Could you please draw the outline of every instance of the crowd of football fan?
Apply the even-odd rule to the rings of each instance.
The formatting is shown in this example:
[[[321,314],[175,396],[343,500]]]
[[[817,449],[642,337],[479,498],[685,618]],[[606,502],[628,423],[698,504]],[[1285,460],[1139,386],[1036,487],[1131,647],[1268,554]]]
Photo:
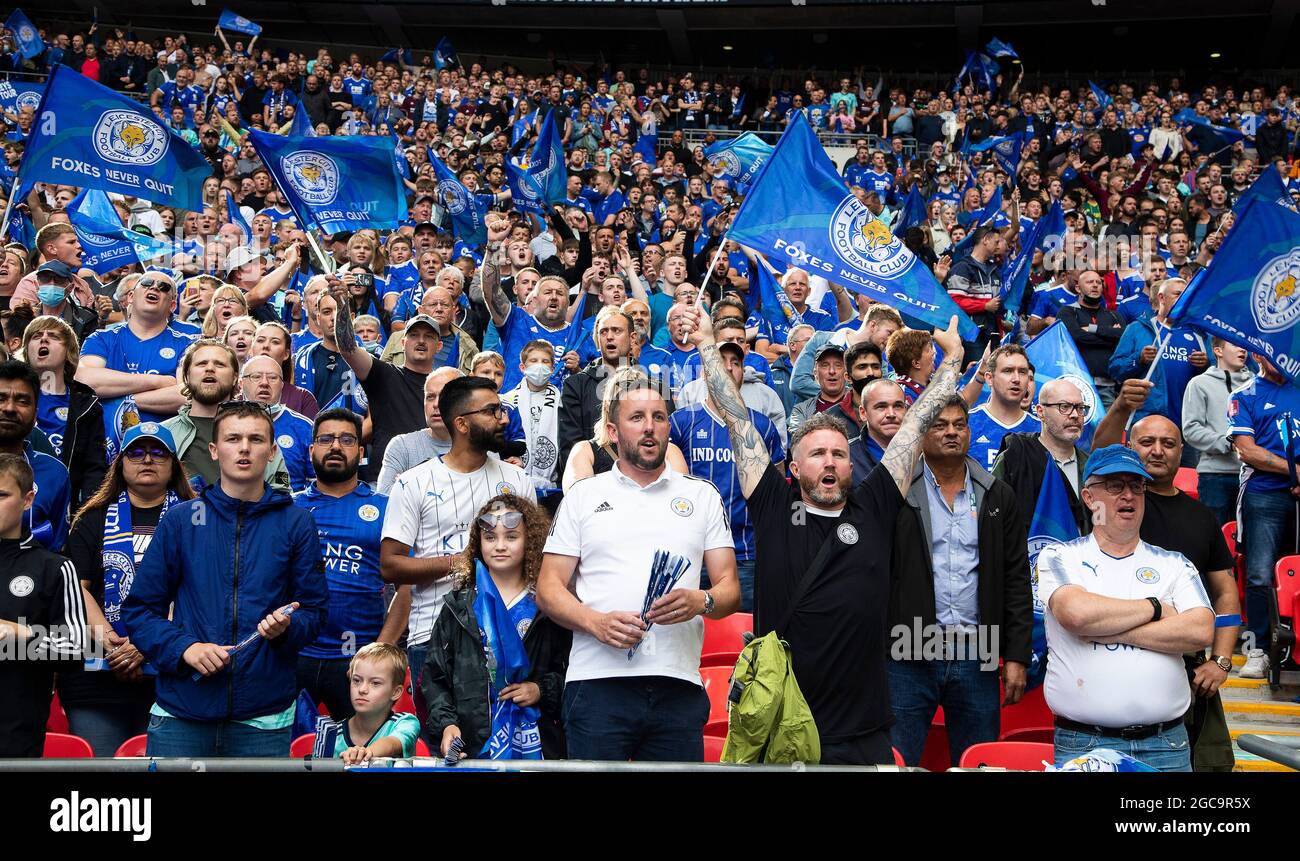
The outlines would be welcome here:
[[[5,362],[0,368],[0,550],[22,573],[0,602],[0,633],[24,633],[15,613],[91,628],[104,653],[95,673],[59,672],[59,696],[73,726],[103,756],[147,728],[153,753],[283,753],[298,689],[352,720],[337,750],[354,760],[411,752],[417,735],[446,753],[457,736],[477,754],[490,723],[471,706],[488,677],[481,645],[459,642],[474,615],[474,561],[497,575],[489,550],[524,535],[511,582],[532,595],[549,511],[567,537],[577,529],[561,502],[579,480],[606,473],[632,455],[618,445],[619,397],[647,380],[665,400],[668,469],[710,479],[725,509],[735,569],[706,565],[729,598],[690,607],[691,616],[753,609],[764,573],[744,460],[710,363],[720,360],[771,466],[804,487],[797,448],[830,429],[842,435],[855,487],[864,483],[942,367],[930,329],[882,304],[723,239],[744,197],[685,135],[781,132],[797,112],[855,150],[842,167],[846,186],[889,225],[915,187],[926,215],[902,236],[981,332],[955,351],[977,367],[929,419],[918,478],[917,527],[892,526],[895,565],[935,573],[930,594],[896,586],[893,600],[942,625],[978,621],[1018,632],[1002,645],[1007,699],[1023,689],[1031,606],[1026,554],[988,548],[983,498],[1007,492],[1020,520],[999,537],[1021,546],[1045,471],[1059,467],[1078,527],[1090,530],[1084,426],[1105,410],[1097,447],[1127,439],[1140,456],[1148,504],[1143,540],[1182,553],[1196,566],[1218,616],[1240,612],[1219,527],[1234,520],[1246,547],[1246,678],[1267,674],[1268,594],[1294,509],[1294,463],[1275,421],[1300,401],[1266,359],[1166,320],[1188,281],[1211,261],[1232,224],[1232,206],[1263,171],[1277,170],[1293,199],[1300,200],[1294,160],[1300,105],[1285,88],[1117,81],[1103,106],[1087,87],[1027,90],[1009,73],[991,93],[960,80],[950,91],[907,90],[861,76],[793,81],[602,68],[534,73],[468,64],[263,49],[225,36],[145,38],[92,26],[85,34],[45,32],[46,54],[25,62],[6,32],[0,68],[30,78],[61,64],[143,102],[212,164],[201,211],[177,211],[136,198],[109,195],[125,226],[179,243],[176,256],[96,275],[64,210],[79,189],[38,184],[15,207],[37,230],[30,247],[10,239],[0,264]],[[250,128],[286,134],[303,112],[318,135],[395,135],[408,167],[409,220],[395,228],[318,237],[332,263],[324,267],[246,137]],[[897,749],[914,764],[936,705],[945,705],[954,763],[966,745],[997,738],[998,672],[938,682],[889,669]],[[594,633],[540,592],[567,624],[543,624],[535,603],[520,627],[534,676],[491,691],[542,712],[541,743],[548,756],[563,753],[570,641],[579,664],[580,636],[614,646],[618,632]],[[554,114],[567,152],[568,199],[541,218],[515,209],[503,165],[530,146],[547,114]],[[1239,639],[1230,626],[1186,662],[1197,767],[1232,766],[1227,734],[1203,730]],[[69,637],[63,660],[0,670],[24,695],[6,698],[0,750],[39,756],[52,670],[81,666]],[[1038,390],[1022,343],[1060,321],[1079,349],[1101,403],[1069,381]],[[434,152],[489,209],[487,244],[469,247],[455,235],[427,154]],[[1035,255],[1018,316],[1004,307],[1008,263],[1055,203],[1064,209],[1065,232],[1048,252]],[[954,468],[980,524],[939,530],[934,490],[944,490]],[[783,325],[756,311],[750,291],[761,266],[772,266],[793,311]],[[11,189],[36,112],[30,105],[5,112],[5,185]],[[970,150],[982,140],[1025,132],[1018,164]],[[214,517],[206,531],[161,514],[206,500]],[[1148,535],[1155,497],[1179,498],[1179,519]],[[410,664],[420,719],[391,716]],[[276,646],[235,661],[232,645],[254,628]],[[601,747],[570,727],[568,745],[617,759],[638,751]],[[1179,466],[1199,472],[1199,505],[1172,486]],[[76,564],[21,562],[39,544]],[[1097,731],[1166,720],[1082,720]],[[989,224],[981,212],[1000,186],[1004,212]],[[85,587],[47,587],[29,564]],[[195,680],[226,671],[240,681],[229,689]],[[1006,581],[1005,600],[985,602],[986,581]],[[708,310],[713,338],[701,340],[697,305]],[[600,690],[609,709],[636,706]],[[1209,524],[1192,549],[1189,523]],[[1246,134],[1229,144],[1214,125]],[[597,537],[619,543],[621,525]]]

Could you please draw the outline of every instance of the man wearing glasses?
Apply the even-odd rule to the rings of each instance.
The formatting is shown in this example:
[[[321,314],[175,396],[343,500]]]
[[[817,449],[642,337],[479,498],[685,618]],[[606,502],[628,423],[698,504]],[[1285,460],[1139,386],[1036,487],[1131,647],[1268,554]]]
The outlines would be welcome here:
[[[1030,513],[1035,510],[1040,489],[1047,469],[1053,467],[1060,470],[1065,480],[1070,506],[1081,535],[1089,532],[1088,511],[1080,500],[1081,475],[1089,453],[1077,444],[1090,414],[1090,408],[1078,387],[1068,380],[1058,379],[1045,384],[1040,391],[1036,411],[1042,425],[1038,433],[1010,433],[1003,437],[1002,448],[994,462],[992,474],[1007,482],[1015,491],[1020,511]]]
[[[124,397],[133,397],[143,421],[160,421],[175,414],[185,403],[176,375],[181,356],[195,339],[194,335],[173,323],[172,314],[176,296],[176,283],[169,273],[151,270],[141,275],[127,276],[127,293],[123,303],[129,311],[125,324],[95,331],[83,344],[76,379],[94,389],[97,396],[106,401]]]
[[[240,370],[240,387],[244,398],[266,405],[274,426],[277,446],[283,458],[288,473],[290,490],[295,493],[304,490],[314,476],[311,452],[312,440],[312,420],[290,409],[280,402],[284,384],[280,362],[268,356],[251,356]]]
[[[1046,607],[1045,620],[1049,656],[1045,687],[1046,701],[1056,717],[1055,762],[1059,766],[1096,748],[1116,749],[1162,771],[1191,771],[1190,745],[1183,719],[1191,698],[1182,653],[1206,648],[1214,637],[1214,613],[1197,569],[1181,554],[1153,546],[1140,539],[1149,475],[1135,451],[1111,444],[1089,456],[1082,478],[1081,498],[1092,514],[1094,530],[1086,537],[1044,548],[1037,561],[1039,595]]]

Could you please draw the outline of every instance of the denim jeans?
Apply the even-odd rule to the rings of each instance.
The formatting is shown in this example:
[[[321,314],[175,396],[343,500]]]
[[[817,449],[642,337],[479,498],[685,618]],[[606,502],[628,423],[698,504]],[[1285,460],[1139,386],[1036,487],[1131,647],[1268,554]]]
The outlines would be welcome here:
[[[421,726],[421,736],[425,738],[426,743],[433,742],[426,734],[427,705],[423,697],[420,683],[430,641],[416,645],[407,645],[407,654],[412,686],[412,697]]]
[[[1246,564],[1246,583],[1245,606],[1248,630],[1254,637],[1253,648],[1267,649],[1270,620],[1270,592],[1274,587],[1275,562],[1283,555],[1282,543],[1288,527],[1295,515],[1295,498],[1286,490],[1257,492],[1246,489],[1242,499],[1242,521],[1240,533],[1245,544]]]
[[[147,750],[148,756],[197,758],[204,757],[288,757],[293,726],[269,730],[257,729],[235,721],[192,721],[179,718],[153,715],[149,718]]]
[[[1239,476],[1235,473],[1201,473],[1198,477],[1198,494],[1200,502],[1210,508],[1221,526],[1236,520],[1237,499],[1239,488]]]
[[[565,687],[563,713],[569,757],[577,760],[693,762],[703,762],[703,729],[710,711],[709,697],[700,685],[673,678],[649,676],[643,677],[594,679],[569,682]]]
[[[1070,760],[1083,755],[1096,748],[1108,748],[1130,756],[1160,771],[1173,772],[1188,772],[1192,771],[1190,748],[1185,726],[1180,723],[1168,731],[1140,740],[1127,740],[1119,738],[1056,728],[1054,735],[1054,764],[1059,767]]]
[[[753,596],[755,569],[755,561],[751,559],[746,561],[737,561],[736,565],[741,597],[740,612],[751,613],[753,609]]]
[[[332,719],[341,720],[349,718],[354,714],[350,698],[350,682],[348,674],[350,658],[315,659],[299,656],[297,663],[297,682],[299,689],[306,690],[315,703],[324,703]]]
[[[146,732],[149,724],[150,702],[137,702],[90,705],[77,705],[67,704],[65,708],[71,733],[84,739],[91,745],[96,757],[113,757],[122,743],[128,739]]]
[[[963,752],[973,744],[998,740],[1000,725],[1000,701],[999,678],[996,670],[982,670],[979,660],[894,660],[888,664],[890,701],[895,720],[891,733],[892,742],[909,766],[919,765],[929,731],[938,705],[944,708],[951,763],[956,767]]]

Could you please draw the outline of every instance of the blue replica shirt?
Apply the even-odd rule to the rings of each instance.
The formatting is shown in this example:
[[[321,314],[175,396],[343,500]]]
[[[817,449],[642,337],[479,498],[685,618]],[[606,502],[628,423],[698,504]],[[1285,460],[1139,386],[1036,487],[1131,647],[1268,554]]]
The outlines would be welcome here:
[[[1139,275],[1135,274],[1126,277],[1117,279],[1117,302],[1121,302],[1143,293],[1146,288],[1146,281]]]
[[[350,657],[358,649],[376,639],[382,627],[385,611],[379,561],[382,528],[388,497],[361,483],[347,496],[337,498],[320,492],[314,480],[304,490],[293,495],[293,504],[312,512],[319,534],[329,595],[328,615],[315,642],[301,652],[304,657],[322,659]]]
[[[680,449],[688,462],[692,475],[708,480],[716,487],[728,509],[737,561],[751,561],[755,555],[755,542],[753,525],[735,466],[729,431],[723,421],[708,410],[704,403],[674,411],[670,419],[670,441]],[[784,461],[784,454],[778,432],[766,416],[751,409],[750,418],[766,444],[773,465]]]
[[[303,348],[311,345],[320,342],[321,338],[313,333],[308,329],[304,329],[291,335],[291,347],[292,351],[295,355]]]
[[[383,292],[379,295],[385,300],[389,295],[400,294],[407,290],[414,288],[420,281],[418,268],[413,258],[405,263],[399,265],[386,268],[385,273],[386,280]]]
[[[170,81],[162,84],[157,91],[162,93],[161,105],[168,113],[173,105],[179,103],[185,108],[187,115],[191,115],[204,103],[205,93],[198,86],[178,87],[176,82]]]
[[[782,322],[771,322],[771,342],[783,345],[787,344],[789,330],[801,322],[813,327],[815,331],[834,331],[838,322],[838,317],[818,308],[808,305],[803,312],[794,319]]]
[[[36,420],[38,426],[46,435],[57,455],[62,456],[62,443],[67,423],[69,406],[69,395],[66,390],[63,394],[59,395],[42,392],[39,398]]]
[[[939,200],[951,205],[956,206],[960,203],[961,193],[956,189],[950,186],[948,190],[939,189],[930,197],[928,202]]]
[[[523,441],[527,438],[522,425],[519,411],[517,407],[503,401],[501,405],[507,419],[507,426],[505,432],[505,437],[507,441]]]
[[[675,399],[677,397],[682,387],[695,379],[694,373],[690,366],[688,360],[698,351],[693,348],[689,350],[680,350],[678,345],[670,341],[667,348],[662,351],[667,355],[670,369],[670,389]],[[695,365],[698,369],[698,359]]]
[[[1204,352],[1213,364],[1213,357],[1208,338],[1187,327],[1180,327],[1169,330],[1156,321],[1157,343],[1168,334],[1169,338],[1162,351],[1159,362],[1160,374],[1156,375],[1162,380],[1166,398],[1166,416],[1178,426],[1182,426],[1181,418],[1183,397],[1188,384],[1201,371],[1190,364],[1191,353],[1198,351]]]
[[[862,185],[865,191],[875,191],[879,196],[882,203],[887,203],[893,198],[894,176],[888,172],[878,172],[872,169],[865,172]]]
[[[356,105],[360,100],[370,96],[373,90],[373,86],[371,81],[364,77],[359,79],[349,76],[344,78],[342,83],[344,91],[348,92]]]
[[[545,328],[531,314],[519,307],[512,306],[502,327],[492,326],[498,331],[502,347],[501,351],[506,363],[506,371],[500,390],[508,392],[517,386],[524,377],[518,366],[520,353],[527,342],[540,338],[554,345],[556,370],[551,379],[552,384],[562,387],[567,371],[562,360],[574,324],[567,324],[558,330],[552,331]]]
[[[276,441],[283,457],[289,475],[291,491],[296,492],[303,490],[315,476],[311,459],[312,429],[313,425],[311,420],[289,408],[281,408],[274,419]]]
[[[1131,143],[1131,153],[1135,159],[1140,156],[1142,148],[1150,142],[1150,127],[1143,126],[1129,129],[1128,132]]]
[[[615,214],[627,206],[626,198],[621,192],[614,190],[603,198],[598,195],[593,195],[590,199],[592,206],[592,213],[597,225],[604,224],[607,217]]]
[[[1016,424],[1009,426],[1004,425],[987,412],[986,405],[982,404],[970,410],[969,417],[969,427],[971,440],[969,455],[987,469],[991,469],[1001,445],[1002,440],[1008,433],[1021,432],[1038,433],[1041,429],[1041,421],[1027,411]]]
[[[1077,301],[1078,296],[1063,285],[1060,286],[1036,289],[1032,298],[1029,311],[1029,317],[1043,319],[1056,318],[1060,308],[1070,305]]]
[[[1300,390],[1287,383],[1278,384],[1258,376],[1233,394],[1228,406],[1229,437],[1244,436],[1252,437],[1257,445],[1276,456],[1294,461],[1300,460]],[[1291,486],[1290,475],[1259,471],[1244,467],[1247,489],[1260,492],[1288,490]],[[1289,457],[1282,435],[1288,415],[1291,422],[1292,452]]]
[[[61,550],[67,538],[70,494],[69,472],[60,460],[45,453],[34,451],[29,442],[24,444],[24,454],[33,471],[35,498],[33,504],[24,514],[24,526],[46,549],[56,552]]]
[[[183,353],[196,338],[192,334],[173,323],[151,338],[140,340],[125,322],[93,332],[86,340],[81,349],[82,356],[94,355],[104,359],[106,369],[127,373],[175,375]],[[143,421],[161,421],[168,417],[141,411],[140,416]]]
[[[1117,302],[1116,310],[1119,315],[1126,325],[1141,319],[1153,316],[1154,310],[1146,293],[1140,292]]]
[[[770,364],[766,358],[754,352],[750,351],[745,354],[744,365],[755,370],[762,375],[765,383],[770,387],[775,388],[772,377]],[[700,359],[698,349],[686,358],[684,366],[693,378],[704,376],[700,369]]]
[[[870,163],[862,164],[854,160],[846,165],[843,171],[843,175],[849,186],[854,186],[865,187],[865,182],[867,174],[871,171]]]
[[[638,358],[638,363],[643,367],[647,374],[652,380],[661,379],[672,374],[672,355],[667,350],[648,344],[642,346]]]

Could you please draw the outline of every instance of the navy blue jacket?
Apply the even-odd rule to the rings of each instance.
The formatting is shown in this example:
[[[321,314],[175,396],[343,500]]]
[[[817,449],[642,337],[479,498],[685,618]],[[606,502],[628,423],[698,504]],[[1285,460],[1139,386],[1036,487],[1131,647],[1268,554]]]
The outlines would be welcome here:
[[[160,672],[156,684],[156,702],[171,715],[192,721],[242,720],[285,711],[297,696],[296,663],[299,652],[316,639],[327,612],[328,594],[317,527],[310,512],[293,505],[288,493],[268,487],[258,502],[235,501],[215,485],[207,487],[198,498],[173,505],[159,522],[122,609],[122,619],[132,642]],[[231,664],[217,674],[193,682],[194,671],[183,659],[184,651],[196,642],[231,646],[256,632],[258,623],[274,610],[293,601],[301,602],[287,630],[273,641],[256,641],[231,657]],[[172,619],[167,612],[174,601]]]

